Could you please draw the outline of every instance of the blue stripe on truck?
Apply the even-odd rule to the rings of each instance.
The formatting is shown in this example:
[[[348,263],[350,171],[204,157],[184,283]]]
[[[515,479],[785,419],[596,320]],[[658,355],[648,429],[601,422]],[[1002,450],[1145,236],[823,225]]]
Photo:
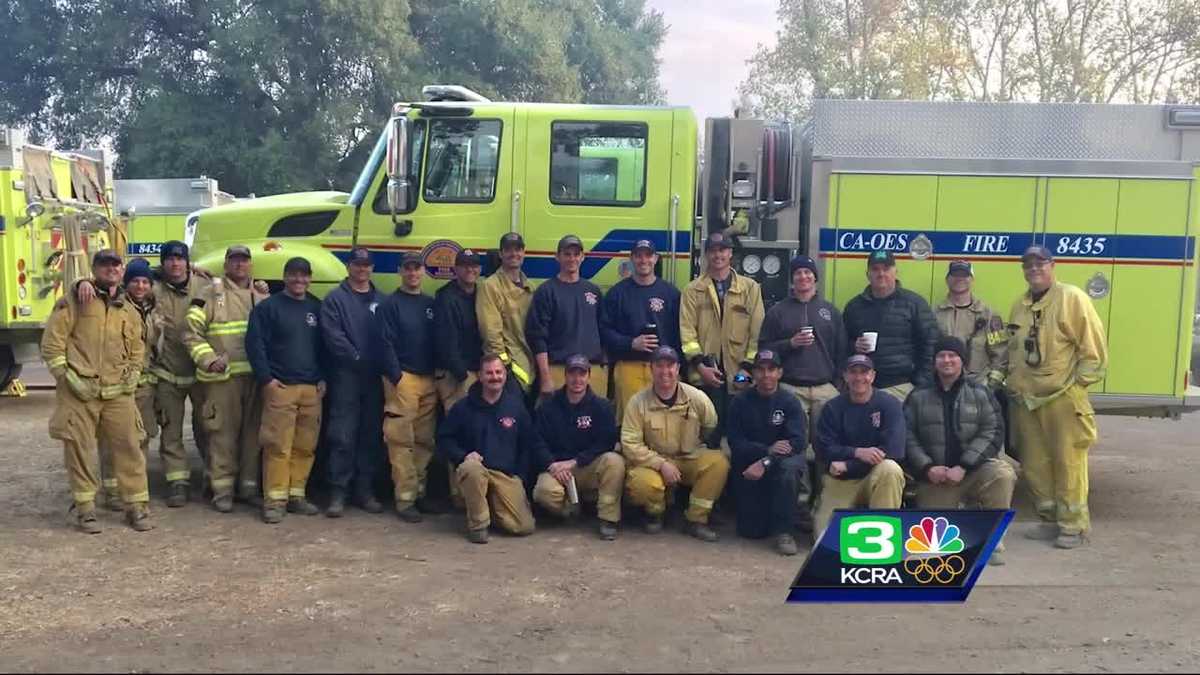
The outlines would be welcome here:
[[[923,234],[932,243],[932,259],[1018,259],[1024,250],[1035,243],[1048,247],[1055,256],[1070,261],[1094,260],[1130,264],[1139,262],[1188,264],[1195,258],[1197,238],[1189,236],[1090,233],[1020,233],[996,231],[986,232],[846,229],[823,229],[820,235],[820,250],[823,256],[866,254],[874,250],[888,250],[898,253],[907,253],[915,238]]]

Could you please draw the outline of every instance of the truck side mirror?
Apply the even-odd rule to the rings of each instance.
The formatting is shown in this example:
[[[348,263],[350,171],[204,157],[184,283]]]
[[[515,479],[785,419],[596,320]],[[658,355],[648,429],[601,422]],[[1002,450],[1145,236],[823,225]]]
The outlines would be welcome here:
[[[393,116],[388,124],[387,167],[388,178],[387,191],[387,199],[394,222],[399,211],[408,209],[408,192],[409,188],[407,170],[409,165],[408,148],[409,133],[408,124],[408,118],[404,116]]]

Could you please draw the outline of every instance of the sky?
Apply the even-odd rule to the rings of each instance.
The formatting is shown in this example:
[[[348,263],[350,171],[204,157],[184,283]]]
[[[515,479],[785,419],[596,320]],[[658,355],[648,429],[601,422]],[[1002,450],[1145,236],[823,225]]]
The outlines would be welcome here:
[[[669,29],[659,54],[661,61],[660,79],[669,104],[691,106],[701,118],[731,115],[737,87],[749,72],[746,60],[753,56],[759,44],[774,45],[775,36],[777,0],[647,0],[647,7],[661,12]]]

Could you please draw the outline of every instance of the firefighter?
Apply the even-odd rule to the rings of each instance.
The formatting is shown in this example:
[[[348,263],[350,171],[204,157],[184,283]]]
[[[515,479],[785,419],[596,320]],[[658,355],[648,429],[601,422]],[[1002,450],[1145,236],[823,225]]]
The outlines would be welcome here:
[[[261,388],[262,418],[259,438],[263,451],[264,498],[263,521],[269,524],[279,523],[287,512],[314,516],[320,511],[306,499],[306,488],[319,435],[325,384],[322,373],[322,342],[319,325],[320,302],[308,292],[312,274],[311,264],[301,256],[287,260],[284,269],[284,290],[257,304],[251,313],[246,336],[246,350],[255,376]]]
[[[653,242],[642,239],[633,244],[630,256],[632,274],[612,287],[605,295],[601,336],[609,357],[613,360],[613,400],[618,420],[622,419],[625,404],[635,394],[652,383],[649,355],[660,345],[680,349],[679,329],[680,293],[674,286],[657,277],[655,271],[659,258]]]
[[[161,320],[154,311],[155,304],[153,290],[152,271],[146,259],[136,258],[126,266],[123,280],[127,299],[140,315],[146,348],[142,371],[135,394],[135,402],[146,433],[141,443],[143,457],[147,455],[150,438],[158,434],[154,408],[154,396],[156,377],[147,369],[158,341],[161,328]],[[123,511],[124,507],[114,466],[112,449],[105,443],[99,446],[101,476],[108,509],[112,511]]]
[[[347,278],[323,299],[320,321],[326,353],[330,355],[328,416],[326,431],[331,498],[325,513],[330,517],[342,517],[348,495],[359,508],[369,513],[381,513],[383,508],[375,494],[377,480],[384,463],[382,430],[383,390],[379,383],[379,366],[373,339],[376,311],[382,300],[372,281],[373,263],[370,251],[363,247],[353,247],[347,262]]]
[[[731,402],[726,426],[732,455],[732,466],[737,503],[737,533],[743,537],[757,539],[774,536],[776,550],[782,555],[789,556],[798,554],[798,547],[792,533],[800,488],[808,466],[804,451],[808,444],[807,421],[800,400],[779,386],[783,370],[781,358],[772,350],[760,349],[755,358],[753,387],[741,393]]]
[[[582,493],[595,498],[598,514],[598,535],[605,540],[615,540],[620,519],[620,503],[626,469],[623,457],[617,452],[618,434],[612,403],[594,393],[590,387],[591,367],[589,359],[580,353],[566,358],[566,384],[538,409],[535,417],[536,429],[548,447],[552,460],[546,470],[538,475],[533,492],[533,500],[549,511],[561,516],[575,516]]]
[[[1009,509],[1017,475],[1008,463],[998,458],[1003,440],[1003,427],[998,404],[986,384],[971,380],[963,367],[968,350],[959,337],[942,336],[935,346],[935,385],[914,390],[904,404],[907,434],[905,458],[907,467],[919,481],[917,488],[917,507],[923,509],[958,509],[963,502],[986,509]],[[1003,565],[1002,546],[998,546],[988,564]]]
[[[476,309],[477,288],[482,262],[477,254],[467,248],[456,255],[453,280],[445,284],[436,292],[433,306],[434,316],[436,381],[439,399],[445,413],[464,396],[477,379],[477,367],[482,354],[482,341]]]
[[[816,531],[822,532],[829,523],[834,509],[845,508],[897,509],[901,507],[905,478],[900,464],[904,459],[906,432],[903,411],[898,398],[873,387],[876,374],[872,360],[864,354],[855,354],[848,358],[843,375],[847,391],[830,401],[822,411],[817,435],[816,456],[822,471],[822,487],[816,519]]]
[[[439,453],[456,465],[455,477],[466,505],[467,537],[472,543],[485,544],[488,540],[488,528],[493,522],[503,530],[516,535],[528,535],[534,531],[535,523],[522,478],[532,472],[544,470],[550,463],[549,453],[537,431],[521,396],[514,388],[506,387],[507,371],[501,357],[486,353],[479,365],[479,381],[470,388],[468,395],[453,406],[436,433]]]
[[[686,532],[702,541],[716,542],[719,535],[707,525],[714,504],[724,488],[730,467],[729,461],[722,452],[704,446],[702,439],[712,433],[719,422],[713,404],[701,390],[679,381],[679,358],[674,349],[662,345],[652,355],[653,384],[632,397],[626,408],[621,430],[621,445],[628,467],[625,488],[629,503],[644,509],[647,516],[644,531],[653,534],[661,532],[669,491],[679,484],[690,486],[691,492],[685,516],[687,521]]]
[[[168,488],[167,506],[174,508],[182,507],[189,501],[190,467],[182,436],[185,400],[190,399],[193,413],[192,420],[194,435],[203,456],[205,451],[200,413],[202,409],[201,387],[196,386],[195,365],[182,339],[186,324],[186,316],[193,300],[199,298],[209,283],[191,271],[188,246],[182,242],[170,241],[162,245],[161,252],[162,279],[155,287],[157,309],[163,318],[162,345],[150,369],[158,379],[155,395],[158,422],[161,429],[160,453],[163,461]]]
[[[381,355],[385,401],[383,428],[395,490],[395,504],[397,515],[406,522],[414,523],[422,521],[421,512],[436,511],[424,500],[428,465],[433,455],[437,405],[437,393],[434,382],[434,324],[433,299],[420,291],[425,269],[420,253],[411,252],[404,255],[400,269],[401,285],[393,294],[384,300],[378,311],[382,349]]]
[[[73,499],[72,511],[77,528],[90,535],[101,532],[94,507],[99,484],[94,453],[97,442],[110,450],[127,521],[137,532],[153,529],[148,507],[149,497],[146,472],[146,460],[139,447],[145,432],[134,396],[144,363],[145,350],[143,320],[121,287],[123,268],[121,256],[109,248],[95,253],[92,268],[96,301],[81,303],[71,294],[57,302],[44,330],[41,345],[42,356],[56,382],[56,407],[49,424],[49,437],[63,441],[65,463]]]
[[[259,481],[261,458],[259,439],[261,404],[259,393],[247,355],[246,338],[249,317],[255,305],[265,299],[253,287],[250,249],[242,244],[228,247],[225,254],[223,278],[215,279],[199,298],[193,299],[187,315],[183,339],[196,366],[196,377],[202,388],[201,424],[208,438],[207,464],[213,508],[221,513],[231,513],[235,496],[243,502],[256,504],[261,489]]]
[[[733,242],[731,238],[722,232],[712,232],[705,243],[706,270],[688,285],[681,295],[680,328],[683,353],[704,392],[713,402],[719,420],[723,420],[730,394],[744,390],[749,385],[751,364],[757,351],[760,330],[764,315],[760,287],[754,280],[737,274],[731,267]],[[709,442],[714,448],[724,435],[719,421]]]
[[[841,314],[836,307],[818,296],[818,275],[816,262],[808,256],[798,255],[790,262],[792,293],[790,297],[775,304],[765,315],[758,348],[770,350],[781,356],[783,367],[780,387],[794,394],[800,401],[808,421],[809,443],[815,443],[816,423],[825,404],[839,394],[840,366],[848,356],[846,333]],[[820,485],[807,470],[799,486],[800,524],[802,530],[812,531],[811,508]],[[809,462],[816,462],[811,445],[804,452]]]
[[[580,268],[584,257],[582,241],[575,235],[569,234],[561,238],[556,248],[556,259],[560,268],[557,276],[542,283],[534,293],[526,324],[526,337],[533,352],[538,371],[539,397],[542,402],[550,398],[565,382],[565,361],[567,356],[578,353],[586,356],[592,364],[592,381],[601,387],[602,394],[607,397],[607,374],[600,334],[603,312],[600,288],[588,281],[580,278]]]
[[[1008,336],[1003,317],[973,295],[973,265],[967,260],[955,260],[949,264],[946,277],[947,293],[946,299],[935,308],[935,318],[941,333],[959,338],[965,344],[964,372],[971,381],[989,386],[995,390],[1002,386],[1004,374],[1007,370],[1008,348]]]
[[[533,355],[526,338],[526,320],[532,300],[533,289],[522,269],[525,253],[525,243],[520,233],[508,232],[499,241],[501,268],[479,284],[476,310],[483,352],[497,354],[511,373],[523,392],[529,393],[533,380]]]
[[[1056,281],[1053,257],[1047,248],[1035,245],[1023,252],[1022,267],[1029,290],[1015,302],[1010,313],[1009,368],[1006,384],[1011,399],[1010,410],[1014,440],[1021,454],[1024,475],[1041,522],[1030,534],[1031,538],[1053,540],[1058,548],[1072,549],[1082,545],[1090,529],[1087,454],[1097,438],[1097,429],[1087,387],[1104,379],[1108,360],[1104,327],[1089,297],[1079,288]]]
[[[928,304],[924,298],[902,287],[897,279],[895,256],[890,250],[876,250],[869,255],[867,277],[870,285],[847,303],[843,315],[850,352],[869,355],[876,369],[875,387],[902,402],[915,386],[928,386],[932,384],[933,345],[939,333],[936,321]],[[874,333],[874,340],[866,334]]]

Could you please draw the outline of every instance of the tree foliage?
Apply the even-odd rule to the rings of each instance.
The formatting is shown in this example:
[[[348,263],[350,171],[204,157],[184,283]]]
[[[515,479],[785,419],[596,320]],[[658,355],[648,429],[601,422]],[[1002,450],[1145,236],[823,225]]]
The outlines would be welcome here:
[[[1138,103],[1196,101],[1200,94],[1200,0],[780,0],[776,46],[760,48],[751,60],[751,71],[738,92],[764,115],[801,115],[813,98],[856,98],[1006,101],[1011,100]]]
[[[0,124],[26,126],[35,139],[53,139],[60,148],[112,140],[119,154],[119,175],[134,177],[212,176],[237,194],[349,186],[395,100],[419,100],[421,86],[432,82],[465,84],[497,99],[611,103],[650,103],[661,99],[656,54],[666,30],[661,15],[647,10],[641,0],[153,0],[5,0],[0,3],[0,25],[5,26],[5,39],[0,41]]]

